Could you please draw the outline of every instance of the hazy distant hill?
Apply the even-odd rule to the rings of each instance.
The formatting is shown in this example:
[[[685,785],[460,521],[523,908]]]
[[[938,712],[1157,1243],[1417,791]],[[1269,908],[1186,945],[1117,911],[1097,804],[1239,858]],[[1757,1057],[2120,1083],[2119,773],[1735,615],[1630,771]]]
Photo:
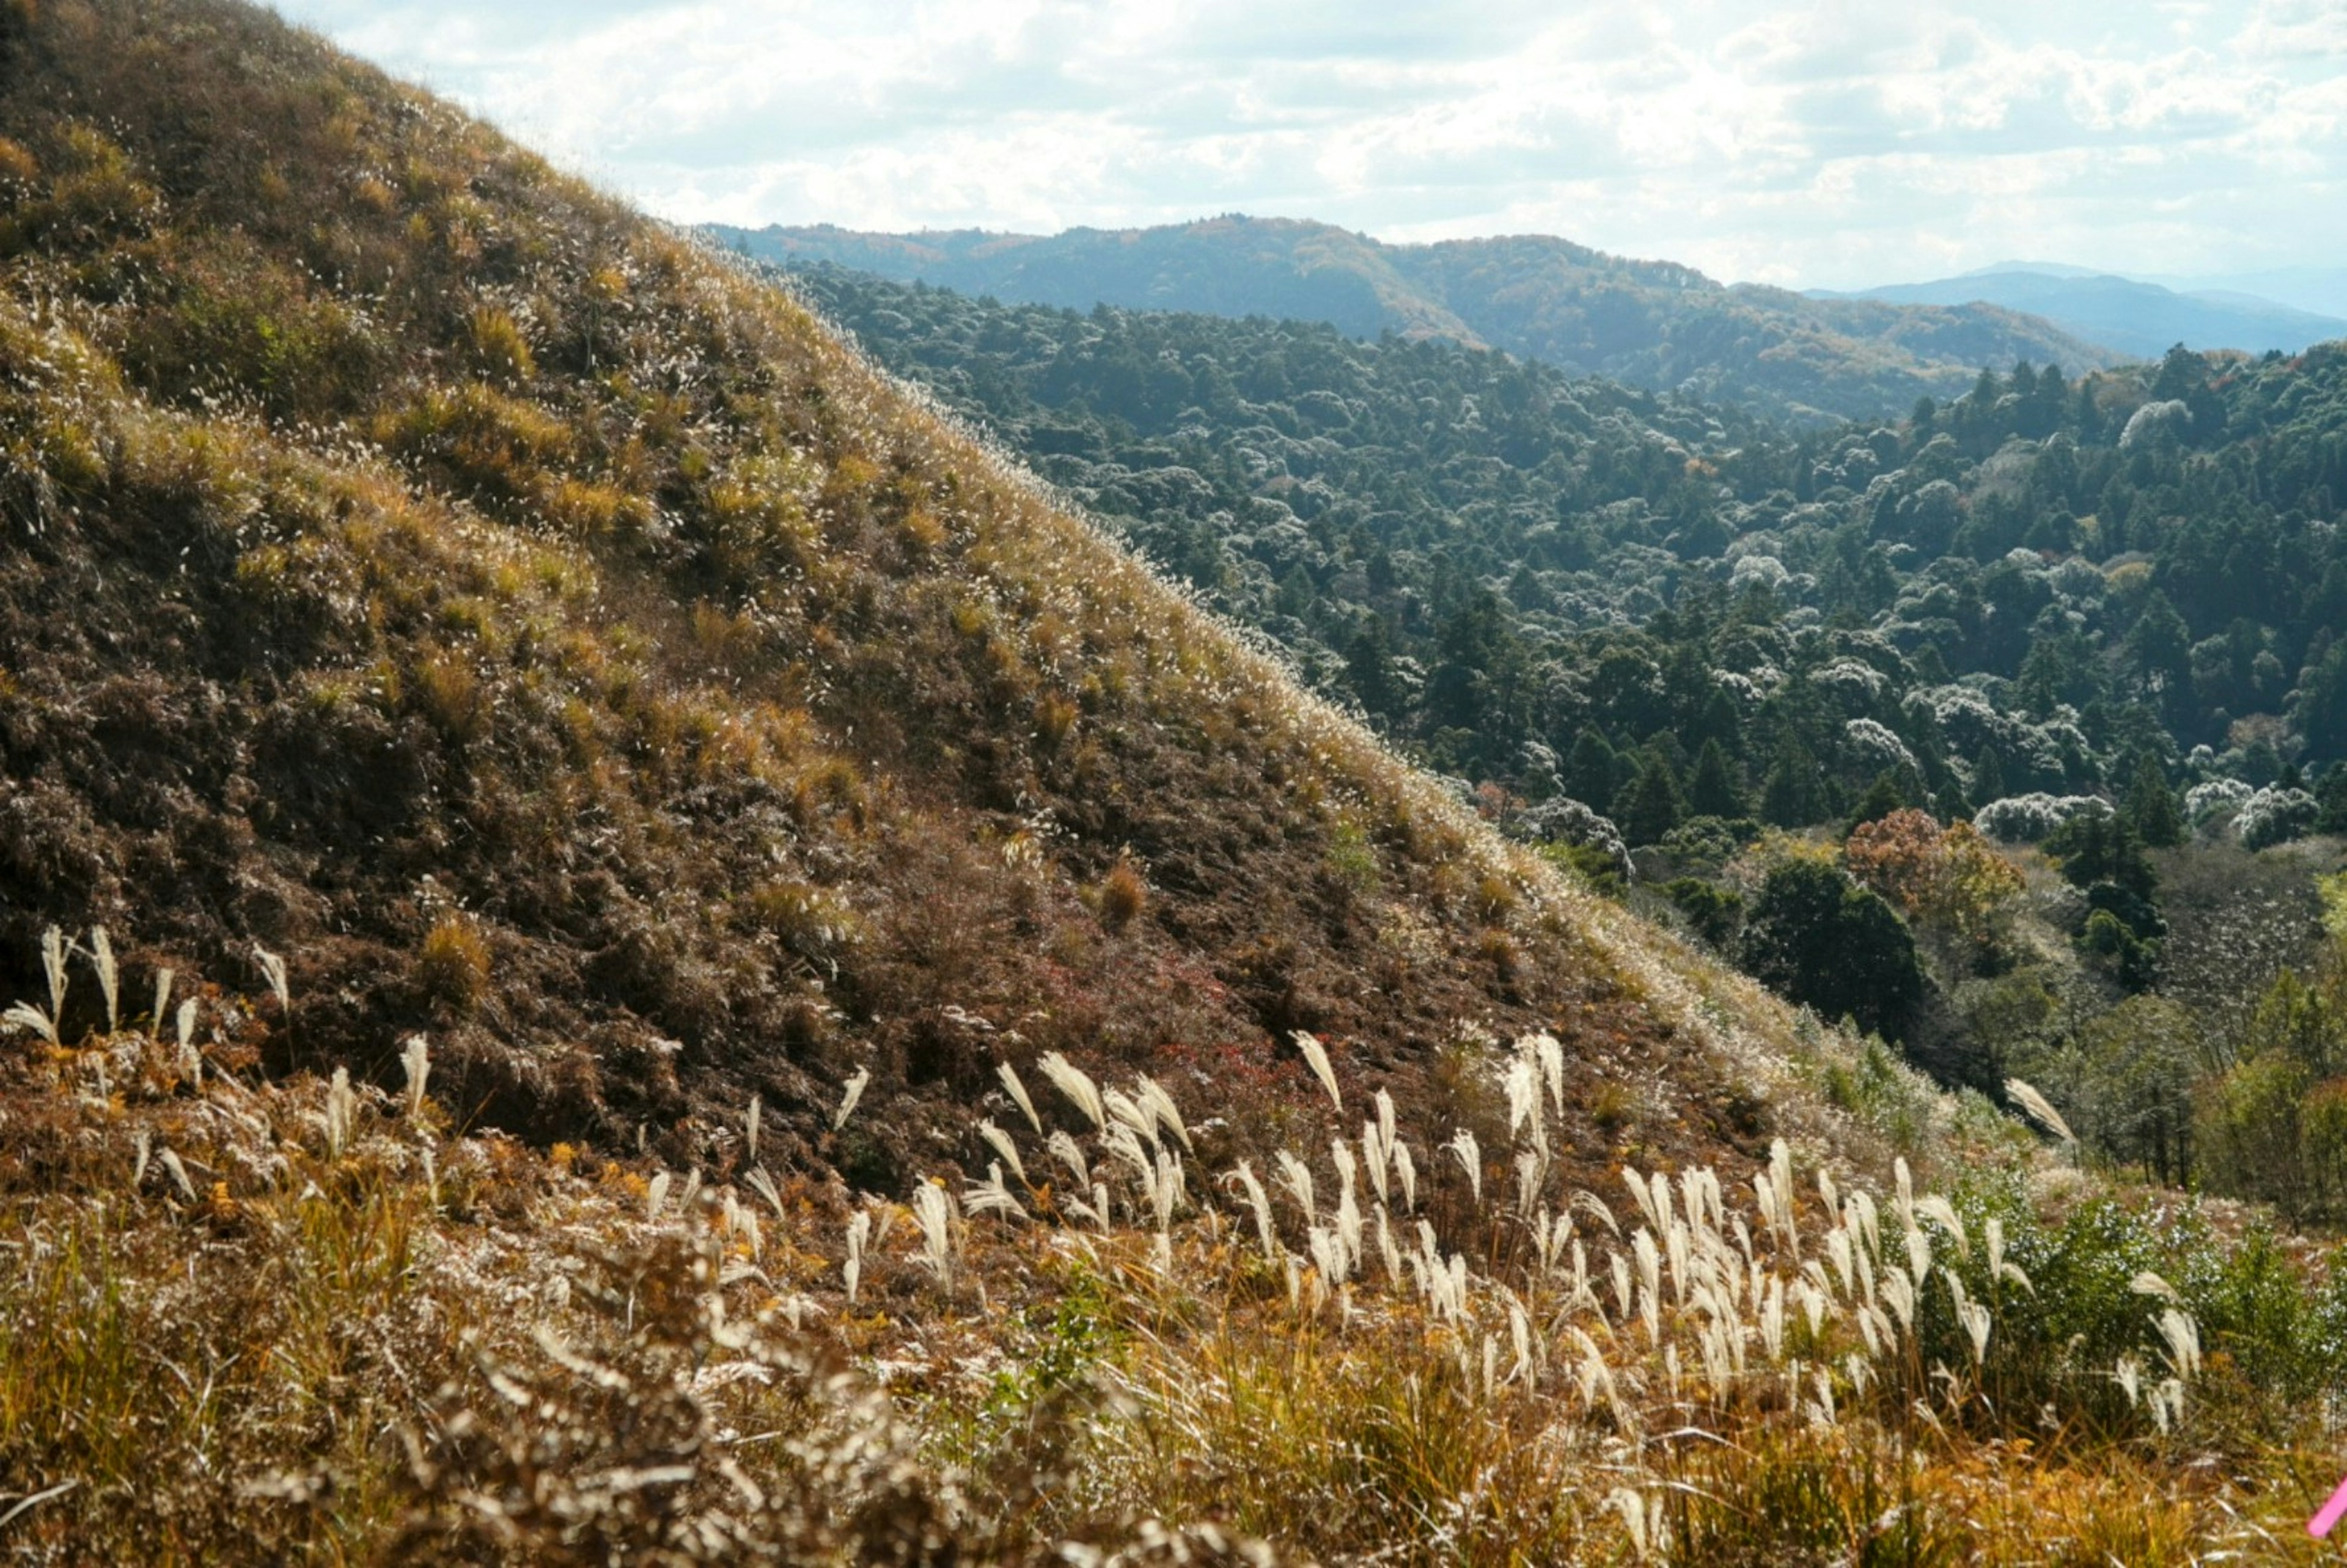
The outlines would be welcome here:
[[[1051,238],[965,231],[881,236],[825,226],[715,231],[722,241],[762,259],[798,264],[825,261],[1011,301],[1082,309],[1097,304],[1323,321],[1356,336],[1430,334],[1538,358],[1576,374],[1600,374],[1650,389],[1684,391],[1809,424],[1905,411],[1922,395],[1959,396],[1983,365],[2057,363],[2071,372],[2112,364],[2123,356],[1997,305],[1911,306],[1861,300],[1813,300],[1785,290],[1721,284],[1681,264],[1618,258],[1542,235],[1395,246],[1318,222],[1228,216],[1190,224],[1135,231],[1073,230]]]
[[[2179,342],[2195,350],[2233,348],[2259,354],[2271,349],[2295,354],[2316,343],[2347,338],[2347,320],[2314,313],[2248,293],[2230,292],[2181,292],[2150,282],[2118,276],[2034,268],[1997,271],[1919,283],[1884,286],[1848,295],[1815,291],[1810,297],[1844,302],[1860,299],[1897,304],[1954,306],[1981,302],[2042,316],[2065,331],[2123,354],[2154,358]]]

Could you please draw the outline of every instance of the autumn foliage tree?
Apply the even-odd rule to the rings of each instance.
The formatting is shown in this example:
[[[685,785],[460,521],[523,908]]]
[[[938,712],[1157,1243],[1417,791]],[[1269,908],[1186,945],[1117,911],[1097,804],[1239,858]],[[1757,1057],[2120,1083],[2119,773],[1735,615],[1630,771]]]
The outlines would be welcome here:
[[[1845,865],[1852,878],[1883,897],[1916,928],[1946,941],[1954,955],[1973,968],[1993,960],[2004,938],[2007,906],[2024,886],[2022,876],[1968,822],[1943,828],[1929,813],[1908,807],[1860,825],[1850,835],[1845,848]]]

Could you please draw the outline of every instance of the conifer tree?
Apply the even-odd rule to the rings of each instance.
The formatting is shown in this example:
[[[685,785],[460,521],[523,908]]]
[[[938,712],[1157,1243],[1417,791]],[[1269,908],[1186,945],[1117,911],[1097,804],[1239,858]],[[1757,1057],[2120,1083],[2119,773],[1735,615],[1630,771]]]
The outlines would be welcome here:
[[[1667,758],[1658,753],[1649,753],[1639,774],[1616,800],[1613,815],[1628,844],[1644,845],[1659,843],[1686,815],[1685,799],[1676,774]]]
[[[1688,804],[1695,815],[1733,819],[1746,815],[1746,802],[1734,768],[1718,740],[1706,740],[1699,754],[1688,793]]]
[[[2183,844],[2187,835],[2181,806],[2157,760],[2147,753],[2139,761],[2124,804],[2124,820],[2145,846],[2156,848],[2172,847]]]

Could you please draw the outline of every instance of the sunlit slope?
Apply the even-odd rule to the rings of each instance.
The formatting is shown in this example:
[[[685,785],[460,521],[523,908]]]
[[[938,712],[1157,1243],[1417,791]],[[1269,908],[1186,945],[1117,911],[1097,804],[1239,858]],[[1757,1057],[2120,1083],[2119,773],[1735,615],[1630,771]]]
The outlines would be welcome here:
[[[795,306],[443,105],[241,5],[14,4],[0,32],[0,990],[37,994],[36,933],[103,922],[122,943],[128,996],[161,964],[257,989],[256,947],[286,958],[292,1009],[255,1025],[263,1066],[342,1061],[389,1081],[410,1034],[433,1040],[436,1090],[466,1121],[722,1162],[752,1095],[764,1097],[770,1147],[887,1187],[958,1150],[999,1061],[1048,1052],[1191,1077],[1240,1141],[1315,1089],[1287,1040],[1319,1032],[1348,1082],[1389,1083],[1432,1123],[1490,1087],[1464,1067],[1479,1040],[1548,1027],[1569,1044],[1579,1163],[1761,1146],[1769,1051],[1739,1033],[1782,1030],[1782,1014],[1495,843],[1446,797],[840,346]],[[863,1072],[866,1110],[835,1136],[832,1111]]]

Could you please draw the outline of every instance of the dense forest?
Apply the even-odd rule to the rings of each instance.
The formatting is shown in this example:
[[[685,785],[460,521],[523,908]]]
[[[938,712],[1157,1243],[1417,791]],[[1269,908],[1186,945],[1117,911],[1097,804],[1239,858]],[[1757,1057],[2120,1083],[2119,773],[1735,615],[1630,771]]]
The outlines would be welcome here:
[[[825,267],[795,283],[885,363],[989,430],[1217,608],[1279,641],[1312,684],[1351,703],[1487,812],[1801,1000],[1892,1038],[1944,1078],[1991,1088],[2021,1068],[2049,1083],[2109,1153],[2175,1180],[2229,1160],[2234,1186],[2271,1195],[2324,1161],[2225,1141],[2347,1066],[2347,981],[2328,979],[2314,862],[2259,853],[2347,825],[2347,351],[2260,359],[2174,352],[2157,364],[2075,377],[2023,362],[1904,420],[1809,435],[1490,353],[1271,320],[1009,306]],[[2298,1017],[2293,1074],[2269,1083],[2282,1015]],[[2347,1200],[2347,1166],[2329,1196],[2301,1190],[2301,1207]]]
[[[1324,223],[1230,214],[1189,223],[1122,231],[1077,229],[1049,237],[960,231],[875,235],[829,226],[710,229],[713,241],[759,261],[801,268],[828,263],[902,282],[917,282],[1013,302],[1088,310],[1093,305],[1322,322],[1356,339],[1430,337],[1532,359],[1567,372],[1751,408],[1804,429],[1900,413],[1920,396],[1960,397],[1978,364],[2057,361],[2075,369],[2116,364],[2127,356],[2022,312],[1987,303],[1923,304],[1807,296],[1767,286],[1721,283],[1679,262],[1617,257],[1555,236],[1525,235],[1394,245]]]

